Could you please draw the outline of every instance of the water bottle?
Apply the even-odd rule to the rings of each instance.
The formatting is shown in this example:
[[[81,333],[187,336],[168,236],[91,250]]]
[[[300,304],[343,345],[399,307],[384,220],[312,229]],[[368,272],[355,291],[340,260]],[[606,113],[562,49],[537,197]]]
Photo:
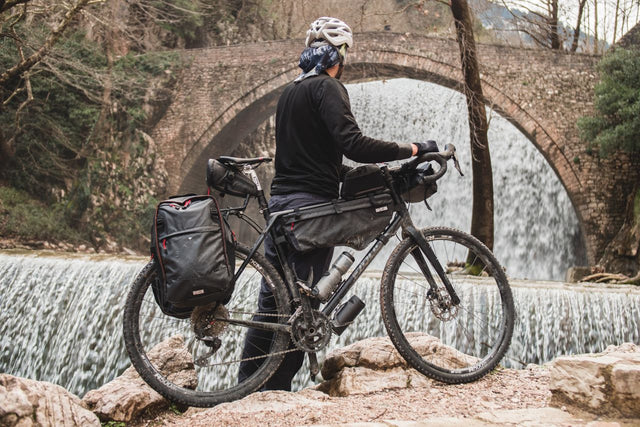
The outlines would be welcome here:
[[[333,318],[333,330],[337,335],[341,335],[344,330],[349,326],[360,312],[364,309],[365,305],[355,294],[350,299],[339,308]]]
[[[336,289],[342,278],[342,276],[350,267],[354,261],[354,257],[349,252],[345,251],[338,257],[332,266],[321,278],[316,285],[316,288],[318,292],[317,297],[322,302],[326,301]]]

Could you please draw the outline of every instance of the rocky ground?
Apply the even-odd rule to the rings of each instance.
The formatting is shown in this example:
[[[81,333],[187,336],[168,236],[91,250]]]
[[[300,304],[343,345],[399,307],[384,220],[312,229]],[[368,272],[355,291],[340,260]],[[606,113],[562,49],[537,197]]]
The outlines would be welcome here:
[[[546,407],[550,398],[548,370],[539,366],[524,370],[499,370],[476,382],[458,385],[448,385],[436,382],[420,387],[381,391],[364,394],[357,394],[344,397],[332,397],[310,388],[297,393],[275,392],[256,393],[240,401],[220,405],[211,409],[189,409],[183,414],[165,411],[140,419],[129,425],[133,427],[184,425],[186,421],[191,426],[246,426],[251,425],[274,426],[294,426],[322,424],[361,423],[382,422],[386,420],[425,421],[445,417],[472,418],[478,414],[508,409],[534,409]]]
[[[597,357],[592,356],[559,358],[550,366],[531,365],[525,370],[498,369],[477,381],[465,384],[450,385],[427,379],[405,364],[386,338],[371,338],[334,351],[325,362],[322,373],[328,380],[318,386],[297,393],[277,392],[255,393],[240,401],[223,404],[211,409],[192,408],[181,414],[176,408],[136,419],[132,426],[239,426],[254,425],[277,426],[326,425],[472,425],[587,426],[640,425],[639,419],[614,419],[603,415],[620,415],[616,408],[628,414],[637,414],[640,407],[633,402],[640,393],[637,377],[640,370],[637,364],[640,349],[632,344],[612,347]],[[450,361],[459,356],[432,337],[418,335],[411,338],[415,348],[435,348],[446,352]],[[577,412],[585,405],[596,409],[595,413]],[[568,412],[563,403],[565,399],[573,413]]]
[[[465,384],[447,385],[428,379],[406,365],[386,338],[371,338],[334,351],[326,358],[322,373],[326,380],[317,386],[294,393],[275,391],[252,394],[243,399],[209,408],[181,408],[171,405],[147,386],[131,367],[119,377],[86,395],[82,400],[56,385],[0,374],[0,426],[60,425],[83,426],[102,426],[122,427],[181,426],[358,426],[493,426],[497,425],[526,426],[587,427],[640,426],[640,347],[631,343],[610,347],[600,354],[559,357],[546,366],[531,365],[523,370],[497,369],[477,381]],[[178,384],[193,388],[195,378],[189,353],[181,336],[175,336],[159,344],[148,355],[157,368]],[[467,357],[440,343],[438,339],[417,333],[412,339],[413,348],[431,348],[429,354],[441,354],[454,364],[454,357]]]

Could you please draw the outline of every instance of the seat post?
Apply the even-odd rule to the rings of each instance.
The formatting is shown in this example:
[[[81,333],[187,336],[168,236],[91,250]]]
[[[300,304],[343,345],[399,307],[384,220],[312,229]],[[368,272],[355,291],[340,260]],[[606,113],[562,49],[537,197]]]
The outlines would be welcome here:
[[[258,189],[258,193],[257,198],[260,212],[261,212],[267,221],[270,214],[265,194],[258,177],[253,167],[249,164],[245,164],[243,168],[243,172],[249,176],[252,180]]]

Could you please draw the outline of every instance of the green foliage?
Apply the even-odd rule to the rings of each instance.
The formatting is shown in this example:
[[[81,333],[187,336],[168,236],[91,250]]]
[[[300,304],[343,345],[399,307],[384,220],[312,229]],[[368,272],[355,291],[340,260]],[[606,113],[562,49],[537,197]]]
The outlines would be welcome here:
[[[198,1],[188,0],[173,0],[165,1],[151,1],[152,6],[156,8],[161,19],[156,20],[162,28],[187,40],[192,40],[196,38],[196,31],[204,24],[204,19],[201,10],[201,6]]]
[[[31,72],[30,81],[33,99],[28,100],[26,91],[19,92],[0,112],[4,136],[15,140],[16,154],[12,161],[2,173],[14,186],[35,193],[41,192],[43,186],[62,186],[66,180],[72,179],[76,170],[84,165],[92,131],[100,113],[101,108],[99,101],[100,82],[90,73],[73,67],[72,62],[62,61],[48,67],[38,67]],[[105,62],[94,45],[83,40],[80,35],[73,35],[60,44],[60,55],[74,55],[74,62],[83,66],[104,66]],[[18,61],[18,54],[12,43],[4,39],[0,51],[0,68],[7,68]]]
[[[101,423],[101,426],[104,427],[126,427],[126,423],[120,421],[116,421],[110,420],[112,421],[109,421]]]
[[[89,40],[82,31],[71,31],[62,38],[46,61],[33,68],[29,74],[32,98],[28,98],[23,81],[17,79],[0,89],[1,98],[8,101],[0,111],[1,128],[0,137],[14,140],[15,154],[0,170],[0,179],[22,194],[28,193],[45,202],[54,204],[55,209],[43,210],[29,204],[29,208],[5,210],[10,219],[5,218],[2,228],[3,234],[29,239],[76,240],[82,237],[99,246],[105,237],[114,235],[121,245],[138,248],[147,246],[140,238],[148,234],[152,210],[157,202],[149,185],[142,185],[137,181],[154,172],[148,160],[154,157],[139,131],[149,128],[147,113],[150,90],[172,80],[172,73],[181,58],[174,53],[127,54],[109,62],[102,46]],[[0,37],[0,70],[9,68],[20,59],[12,39]],[[15,27],[25,39],[32,33],[39,39],[38,33],[46,30],[34,24],[29,28]],[[153,92],[152,103],[162,102],[162,98]],[[104,102],[105,90],[108,86],[109,102]],[[24,88],[8,98],[21,84]],[[21,223],[16,222],[25,215],[29,218]]]
[[[61,204],[48,205],[35,199],[26,192],[8,187],[0,187],[0,235],[28,240],[44,240],[77,242],[83,240],[81,235],[67,224],[65,214],[65,207]]]
[[[640,50],[627,50],[618,48],[606,54],[598,65],[600,76],[600,81],[595,88],[595,107],[597,112],[595,116],[581,118],[578,123],[582,138],[595,146],[599,147],[601,154],[606,155],[616,150],[620,150],[628,152],[640,152]]]

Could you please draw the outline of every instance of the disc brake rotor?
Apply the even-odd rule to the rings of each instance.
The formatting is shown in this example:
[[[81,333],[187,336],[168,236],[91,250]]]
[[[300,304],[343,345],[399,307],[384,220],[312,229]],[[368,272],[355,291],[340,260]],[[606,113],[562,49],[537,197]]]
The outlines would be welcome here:
[[[454,319],[458,313],[458,307],[454,305],[448,292],[443,288],[439,288],[437,292],[431,290],[427,293],[427,297],[430,303],[430,307],[433,314],[439,319],[445,322]]]

